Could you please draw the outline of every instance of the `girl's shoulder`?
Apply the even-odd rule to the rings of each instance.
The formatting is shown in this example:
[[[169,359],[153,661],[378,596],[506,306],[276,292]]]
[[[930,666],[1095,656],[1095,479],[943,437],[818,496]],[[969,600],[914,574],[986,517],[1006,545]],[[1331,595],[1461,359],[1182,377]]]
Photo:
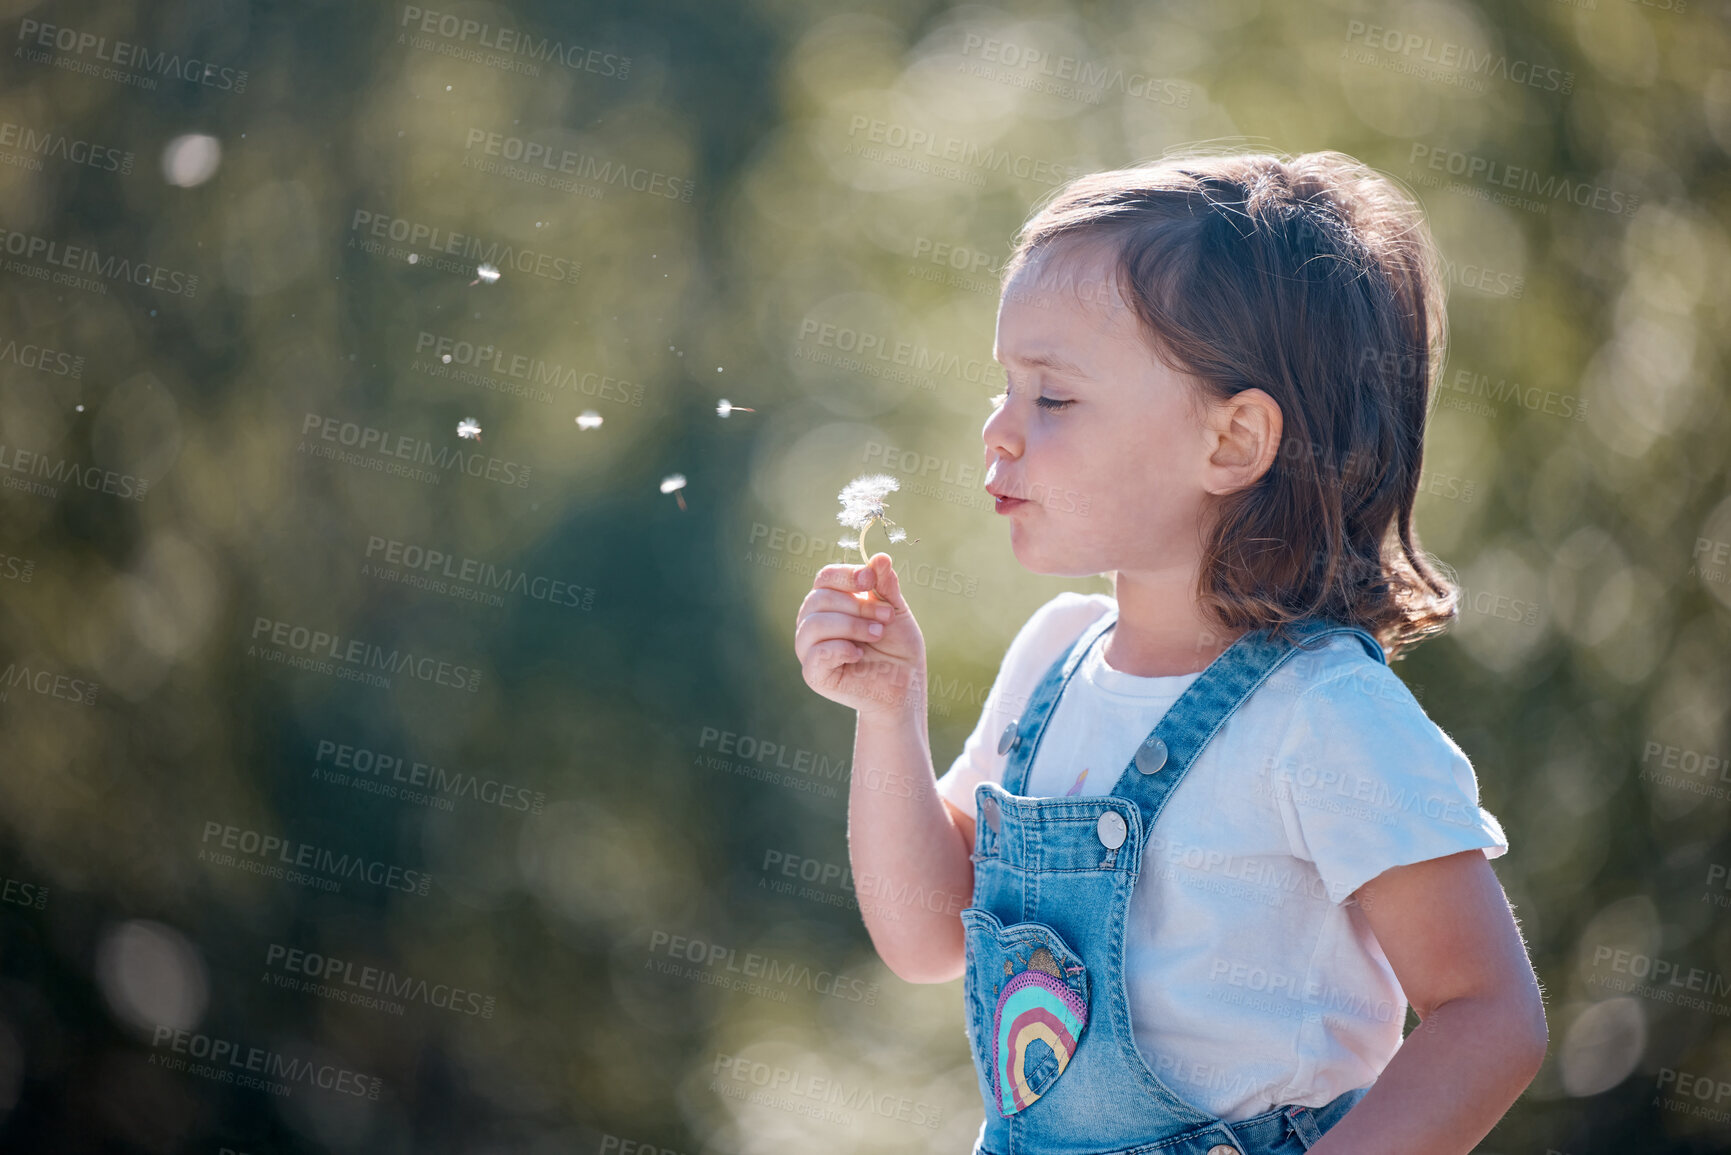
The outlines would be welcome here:
[[[1116,601],[1111,595],[1100,593],[1083,593],[1075,591],[1062,591],[1035,610],[1020,629],[1012,645],[1025,640],[1030,643],[1063,641],[1064,645],[1072,642],[1091,624],[1106,613],[1116,608]]]
[[[1269,677],[1257,694],[1268,717],[1277,717],[1288,748],[1305,742],[1329,748],[1336,755],[1345,748],[1355,747],[1401,757],[1393,752],[1403,750],[1461,770],[1468,762],[1451,737],[1428,715],[1407,683],[1384,662],[1370,655],[1357,637],[1337,633],[1291,655]]]
[[[1013,710],[1026,701],[1041,678],[1070,648],[1088,627],[1116,606],[1115,599],[1106,594],[1063,591],[1034,610],[1012,639],[1003,657],[995,684],[995,696]]]
[[[1315,863],[1336,902],[1388,868],[1476,848],[1495,858],[1507,850],[1508,841],[1496,817],[1482,807],[1473,763],[1452,736],[1427,714],[1403,680],[1350,637],[1335,636],[1286,683],[1286,722],[1273,746],[1257,764],[1258,788],[1278,801],[1295,856]]]
[[[1037,665],[1042,672],[1073,645],[1085,630],[1106,613],[1116,609],[1115,599],[1108,594],[1062,591],[1035,610],[1018,631],[1006,652],[1006,665],[1015,657],[1017,666]]]
[[[1273,763],[1284,768],[1322,766],[1331,782],[1350,785],[1353,792],[1383,794],[1409,787],[1450,793],[1477,801],[1476,777],[1471,761],[1452,736],[1424,710],[1414,693],[1388,665],[1370,656],[1355,638],[1335,634],[1313,652],[1293,656],[1269,681],[1285,718]]]
[[[1270,676],[1267,683],[1273,695],[1288,699],[1298,711],[1336,713],[1372,726],[1398,719],[1409,725],[1421,723],[1434,726],[1405,681],[1384,662],[1372,656],[1357,637],[1344,633],[1327,636],[1312,647],[1299,649]]]

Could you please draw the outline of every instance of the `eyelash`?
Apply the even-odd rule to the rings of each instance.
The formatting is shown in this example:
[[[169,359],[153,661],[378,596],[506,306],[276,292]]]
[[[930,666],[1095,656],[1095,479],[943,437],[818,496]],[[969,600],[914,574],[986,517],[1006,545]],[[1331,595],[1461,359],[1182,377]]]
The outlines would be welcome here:
[[[1035,404],[1052,412],[1061,411],[1074,403],[1074,400],[1060,400],[1043,396],[1036,399]],[[1005,402],[1009,395],[1007,390],[989,399],[994,408]]]

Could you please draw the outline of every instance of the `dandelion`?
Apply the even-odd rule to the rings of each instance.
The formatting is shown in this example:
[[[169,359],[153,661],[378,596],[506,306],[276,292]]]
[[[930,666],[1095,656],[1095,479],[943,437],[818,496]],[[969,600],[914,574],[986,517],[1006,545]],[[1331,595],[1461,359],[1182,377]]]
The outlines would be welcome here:
[[[478,423],[472,418],[465,418],[457,425],[457,432],[460,437],[466,438],[479,439],[482,431]]]
[[[660,483],[660,492],[665,494],[670,492],[674,494],[682,511],[686,511],[687,507],[680,492],[686,485],[686,477],[680,473],[673,473],[662,479]]]
[[[584,411],[574,419],[581,430],[587,430],[595,428],[601,425],[604,419],[599,413],[591,409]]]
[[[728,399],[723,398],[718,402],[717,409],[718,415],[724,418],[728,417],[730,413],[736,411],[755,412],[755,409],[747,407],[733,405]]]
[[[476,268],[477,277],[469,283],[471,287],[481,282],[490,285],[497,282],[501,276],[500,270],[494,264],[483,262]]]
[[[862,475],[849,483],[838,495],[843,507],[837,518],[842,524],[860,530],[857,548],[865,559],[869,560],[865,545],[866,534],[873,523],[882,522],[890,540],[894,544],[906,539],[906,532],[888,517],[883,504],[886,496],[899,488],[899,480],[888,474]]]

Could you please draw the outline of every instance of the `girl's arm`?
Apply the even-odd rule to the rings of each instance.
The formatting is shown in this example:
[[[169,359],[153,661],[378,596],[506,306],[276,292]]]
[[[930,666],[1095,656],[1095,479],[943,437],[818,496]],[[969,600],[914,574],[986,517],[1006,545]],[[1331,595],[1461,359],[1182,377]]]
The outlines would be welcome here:
[[[924,721],[922,695],[917,716],[859,713],[857,721],[848,810],[848,839],[851,868],[863,922],[881,959],[899,978],[912,983],[947,982],[961,976],[965,969],[964,928],[958,914],[971,900],[974,880],[970,841],[964,843],[959,813],[938,795]]]
[[[1541,993],[1508,901],[1482,850],[1475,849],[1385,871],[1354,894],[1421,1023],[1406,1038],[1369,1092],[1311,1150],[1311,1155],[1466,1155],[1487,1134],[1536,1075],[1545,1056],[1548,1038]]]
[[[965,943],[960,914],[973,893],[972,822],[938,795],[927,726],[925,645],[888,554],[878,553],[862,566],[835,564],[821,568],[796,620],[795,646],[807,683],[820,694],[856,709],[856,726],[847,817],[849,860],[862,919],[877,952],[890,970],[906,982],[949,982],[965,972]],[[869,631],[872,620],[883,624],[877,634]]]

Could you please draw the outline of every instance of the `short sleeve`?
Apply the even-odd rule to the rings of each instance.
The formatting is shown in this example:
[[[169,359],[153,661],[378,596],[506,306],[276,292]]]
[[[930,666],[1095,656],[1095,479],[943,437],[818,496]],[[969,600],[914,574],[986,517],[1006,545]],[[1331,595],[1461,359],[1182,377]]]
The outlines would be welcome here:
[[[1111,599],[1104,595],[1064,591],[1037,609],[1010,642],[976,724],[950,768],[937,779],[937,793],[966,814],[974,813],[974,788],[982,781],[1002,782],[1007,757],[997,751],[998,740],[1005,726],[1019,716],[1043,676],[1084,630],[1111,607]]]
[[[1508,843],[1497,818],[1479,805],[1477,781],[1471,763],[1452,738],[1428,717],[1400,678],[1384,665],[1366,659],[1298,695],[1285,737],[1263,770],[1284,817],[1294,856],[1314,863],[1332,901],[1340,903],[1360,886],[1388,869],[1479,848],[1491,859],[1506,853]]]

